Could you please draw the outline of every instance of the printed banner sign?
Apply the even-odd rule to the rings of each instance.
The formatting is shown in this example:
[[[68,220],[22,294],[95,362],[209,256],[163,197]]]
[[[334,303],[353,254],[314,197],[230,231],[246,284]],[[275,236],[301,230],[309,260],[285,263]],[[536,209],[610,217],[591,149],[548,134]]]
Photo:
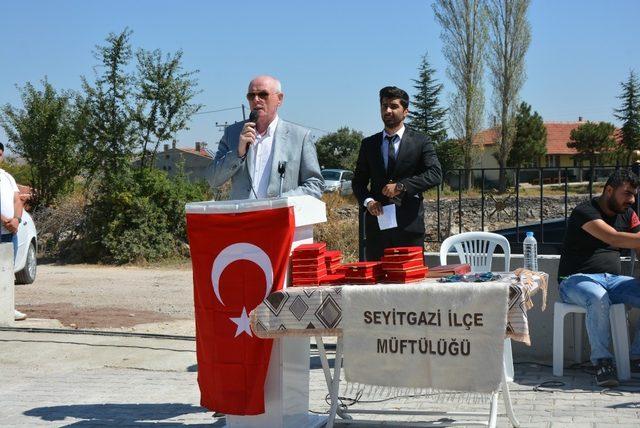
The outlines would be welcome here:
[[[273,340],[257,338],[250,328],[249,313],[272,292],[283,288],[295,226],[293,208],[287,207],[251,212],[226,214],[187,214],[187,227],[193,270],[198,378],[201,395],[201,405],[211,410],[232,415],[256,415],[264,413],[264,387]]]
[[[424,388],[435,390],[487,393],[497,391],[502,378],[503,364],[503,350],[507,312],[508,283],[503,282],[491,282],[480,284],[458,283],[445,284],[427,283],[364,287],[346,286],[342,287],[343,303],[343,331],[345,374],[347,382],[389,387]]]

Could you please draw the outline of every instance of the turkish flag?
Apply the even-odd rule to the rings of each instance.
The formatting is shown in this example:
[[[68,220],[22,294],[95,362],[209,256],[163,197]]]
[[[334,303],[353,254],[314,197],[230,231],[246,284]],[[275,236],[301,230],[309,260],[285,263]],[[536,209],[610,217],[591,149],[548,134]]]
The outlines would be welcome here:
[[[232,415],[256,415],[264,413],[264,387],[272,346],[272,340],[257,338],[250,329],[248,314],[272,292],[283,288],[295,227],[293,207],[287,207],[251,212],[227,214],[187,214],[187,227],[193,270],[198,378],[201,395],[201,405],[211,410]]]

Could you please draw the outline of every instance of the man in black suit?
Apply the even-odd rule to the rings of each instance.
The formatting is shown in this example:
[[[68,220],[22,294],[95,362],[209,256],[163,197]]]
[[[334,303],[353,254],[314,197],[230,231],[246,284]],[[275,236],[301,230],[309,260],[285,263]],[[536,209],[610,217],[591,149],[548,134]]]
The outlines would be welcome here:
[[[362,141],[352,183],[353,191],[358,200],[367,210],[365,221],[366,235],[366,260],[380,260],[385,248],[400,246],[423,246],[425,231],[424,220],[423,191],[440,184],[442,177],[441,167],[436,155],[433,145],[425,135],[404,126],[404,121],[408,114],[409,96],[404,90],[396,87],[384,87],[379,94],[381,114],[384,125],[383,131],[366,138]],[[380,230],[377,217],[381,215],[384,205],[395,204],[397,227]]]

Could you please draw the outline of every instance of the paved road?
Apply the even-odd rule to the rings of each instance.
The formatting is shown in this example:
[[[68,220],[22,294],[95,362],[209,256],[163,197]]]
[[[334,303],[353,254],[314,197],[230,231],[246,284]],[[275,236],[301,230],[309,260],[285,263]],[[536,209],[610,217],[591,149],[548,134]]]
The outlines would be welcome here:
[[[0,427],[65,426],[83,427],[104,426],[224,426],[224,419],[217,419],[209,412],[198,406],[199,396],[196,379],[195,346],[194,341],[67,334],[52,334],[0,331]],[[604,391],[594,385],[592,377],[579,371],[568,371],[562,386],[534,391],[535,386],[552,379],[549,368],[531,364],[517,364],[516,381],[511,387],[517,416],[525,427],[569,426],[574,427],[640,427],[640,381],[634,380],[613,391]],[[317,412],[327,412],[328,406],[324,400],[326,389],[318,357],[312,351],[311,392],[310,409]],[[381,409],[402,408],[440,409],[450,405],[418,398],[400,398],[355,406]],[[460,410],[481,409],[479,405],[462,404]],[[377,418],[387,422],[384,426],[394,426],[389,416]],[[509,426],[506,417],[499,418],[499,426]]]

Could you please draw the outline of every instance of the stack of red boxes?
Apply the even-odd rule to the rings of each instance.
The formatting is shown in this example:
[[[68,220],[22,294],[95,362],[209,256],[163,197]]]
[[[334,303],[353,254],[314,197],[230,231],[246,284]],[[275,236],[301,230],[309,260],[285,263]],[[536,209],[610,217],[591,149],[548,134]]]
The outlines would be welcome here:
[[[425,277],[428,271],[428,267],[424,266],[423,251],[421,247],[396,247],[384,249],[384,254],[381,260],[384,273],[384,281],[390,283],[405,283],[419,281]]]
[[[325,251],[325,262],[328,274],[334,274],[338,273],[343,270],[341,262],[342,262],[342,252],[338,250]]]
[[[292,253],[291,259],[292,267],[291,271],[292,281],[292,286],[306,286],[319,285],[322,280],[326,279],[327,271],[325,260],[326,243],[320,242],[321,243],[305,244],[299,245]]]
[[[345,276],[345,270],[342,264],[342,255],[341,251],[337,250],[333,250],[331,251],[326,251],[324,254],[324,258],[327,272],[327,276],[321,280],[321,284],[324,285],[340,284],[344,282]]]
[[[356,262],[343,265],[346,270],[345,273],[345,282],[352,284],[375,284],[381,281],[384,277],[384,273],[382,269],[382,264],[379,262]]]

